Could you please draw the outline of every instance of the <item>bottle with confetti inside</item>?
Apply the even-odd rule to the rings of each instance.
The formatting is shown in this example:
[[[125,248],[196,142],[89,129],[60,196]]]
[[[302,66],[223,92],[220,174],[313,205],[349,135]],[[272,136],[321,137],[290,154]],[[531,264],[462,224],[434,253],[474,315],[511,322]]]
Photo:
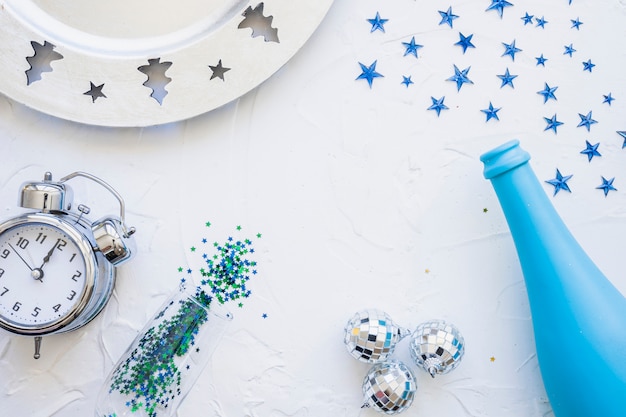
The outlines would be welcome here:
[[[484,176],[491,181],[503,210],[513,237],[524,276],[531,309],[537,355],[545,388],[556,417],[586,417],[590,416],[619,417],[626,416],[626,300],[597,267],[575,240],[555,210],[528,163],[530,156],[515,139],[482,155],[481,160],[484,164]]]

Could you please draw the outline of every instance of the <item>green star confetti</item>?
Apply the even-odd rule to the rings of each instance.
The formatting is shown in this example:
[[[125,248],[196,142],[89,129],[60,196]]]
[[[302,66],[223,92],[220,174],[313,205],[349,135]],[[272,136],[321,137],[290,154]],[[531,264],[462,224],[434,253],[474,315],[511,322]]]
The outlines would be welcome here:
[[[251,293],[248,283],[252,275],[257,275],[257,262],[250,259],[255,252],[252,241],[248,239],[236,239],[230,235],[223,243],[215,242],[211,246],[216,253],[210,255],[203,252],[202,257],[206,265],[198,271],[201,277],[200,285],[188,291],[194,296],[172,301],[159,312],[152,321],[153,325],[139,338],[128,358],[115,369],[112,375],[110,389],[111,393],[116,391],[128,398],[126,405],[132,412],[144,411],[149,417],[158,417],[160,411],[168,408],[172,402],[182,395],[181,385],[187,371],[192,368],[194,362],[190,361],[190,365],[185,365],[184,356],[201,350],[202,346],[196,346],[196,338],[202,325],[208,321],[210,305],[216,302],[222,305],[231,302],[239,308],[243,307],[242,299],[250,297]],[[194,271],[179,267],[177,272],[189,274]],[[187,280],[183,277],[181,281],[181,289],[186,289]],[[192,246],[190,252],[196,254],[200,251],[198,247]],[[242,226],[236,226],[237,233],[242,230]],[[202,243],[207,243],[208,239],[202,239]],[[211,223],[206,221],[205,225],[209,227]]]

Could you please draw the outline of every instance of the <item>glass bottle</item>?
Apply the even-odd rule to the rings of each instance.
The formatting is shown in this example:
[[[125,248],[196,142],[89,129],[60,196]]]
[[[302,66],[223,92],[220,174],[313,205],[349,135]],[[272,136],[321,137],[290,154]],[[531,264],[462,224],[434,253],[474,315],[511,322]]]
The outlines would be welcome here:
[[[175,415],[177,408],[188,393],[211,357],[232,317],[221,304],[208,302],[207,295],[201,292],[192,293],[181,286],[161,307],[152,319],[142,330],[116,364],[102,386],[97,402],[95,417],[167,417]]]
[[[626,415],[626,300],[597,267],[575,240],[557,213],[528,163],[530,156],[515,139],[482,155],[481,160],[484,164],[484,176],[491,181],[503,210],[513,237],[524,277],[530,304],[537,355],[545,388],[556,417],[587,417],[591,416],[622,417]]]

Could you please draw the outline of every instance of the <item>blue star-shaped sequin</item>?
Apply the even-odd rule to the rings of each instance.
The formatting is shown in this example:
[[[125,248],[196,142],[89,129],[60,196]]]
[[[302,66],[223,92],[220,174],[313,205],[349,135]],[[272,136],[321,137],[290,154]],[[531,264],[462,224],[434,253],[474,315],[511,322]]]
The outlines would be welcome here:
[[[587,131],[590,131],[590,125],[598,123],[596,120],[592,119],[592,111],[589,111],[587,115],[584,115],[579,113],[579,116],[581,120],[577,127],[582,127],[582,126],[586,127]]]
[[[507,85],[510,85],[512,89],[513,88],[514,88],[513,80],[519,75],[514,75],[510,74],[509,70],[507,67],[505,73],[501,75],[496,76],[502,80],[501,88],[502,88]]]
[[[595,64],[592,63],[590,59],[588,61],[584,62],[582,62],[583,66],[583,71],[587,71],[592,72],[593,67],[595,67]]]
[[[405,56],[409,54],[414,55],[417,59],[418,57],[417,50],[423,47],[423,45],[416,44],[415,39],[413,36],[410,42],[402,42],[402,43],[405,48],[405,52],[403,56]]]
[[[566,45],[564,46],[565,50],[563,54],[565,55],[569,55],[571,57],[574,52],[576,52],[577,51],[573,48],[573,44],[568,45],[570,46]]]
[[[618,133],[624,140],[622,145],[622,149],[625,148],[626,148],[626,131],[619,131],[615,132]]]
[[[595,188],[598,189],[602,189],[605,197],[608,195],[609,191],[614,190],[612,191],[617,191],[617,189],[613,186],[614,178],[607,180],[605,177],[601,176],[602,180],[602,184],[599,186]]]
[[[558,88],[558,86],[552,87],[551,87],[546,83],[544,83],[545,85],[544,89],[536,93],[539,94],[543,95],[544,99],[544,104],[549,100],[547,99],[552,99],[556,101],[557,99],[554,93]]]
[[[384,25],[384,24],[388,22],[389,19],[382,19],[380,16],[379,12],[377,12],[375,18],[371,19],[367,19],[367,20],[371,25],[371,29],[370,33],[375,32],[373,31],[379,30],[383,32],[384,33],[385,32]]]
[[[457,87],[457,91],[461,91],[460,90],[464,83],[473,84],[473,82],[468,78],[468,74],[471,67],[468,67],[463,70],[459,70],[455,64],[454,67],[455,74],[449,78],[445,81],[451,81],[456,82]]]
[[[475,48],[471,41],[473,34],[470,34],[470,35],[466,37],[460,31],[459,34],[460,40],[454,44],[461,46],[464,54],[468,48]]]
[[[572,23],[572,24],[571,28],[575,28],[576,30],[580,30],[580,25],[581,25],[584,23],[580,21],[578,17],[575,19],[570,19]]]
[[[524,15],[521,19],[523,20],[524,24],[524,25],[531,24],[532,24],[534,16],[535,15],[529,15],[526,11],[525,16]]]
[[[515,39],[511,44],[501,43],[505,46],[505,51],[501,56],[509,55],[514,62],[515,59],[515,54],[522,51],[521,49],[517,48],[515,44],[516,43]]]
[[[540,18],[536,18],[536,27],[538,27],[545,28],[545,24],[549,23],[547,22],[549,21],[545,20],[543,16]]]
[[[586,140],[586,148],[579,153],[587,155],[588,159],[590,163],[594,156],[601,156],[601,155],[597,149],[598,149],[600,143],[596,143],[595,145],[591,145],[588,140],[587,142]]]
[[[501,108],[494,108],[492,102],[489,102],[489,106],[487,109],[483,109],[480,111],[486,114],[486,122],[487,122],[493,118],[497,120],[499,120],[497,113]]]
[[[431,96],[432,104],[427,110],[432,110],[436,111],[438,118],[439,116],[441,111],[443,110],[447,110],[449,108],[444,104],[445,96],[441,97],[442,98],[436,99]]]
[[[459,16],[452,14],[452,10],[450,6],[446,12],[440,11],[438,11],[442,18],[442,19],[438,25],[447,24],[452,28],[453,26],[453,20],[458,18]]]
[[[603,103],[607,103],[610,107],[611,105],[613,100],[615,100],[615,99],[609,91],[608,95],[603,95]]]
[[[563,123],[557,120],[557,115],[555,114],[550,118],[544,117],[544,119],[547,124],[547,125],[544,130],[544,131],[548,130],[552,130],[556,135],[557,131],[557,128],[562,125],[563,125]]]
[[[377,60],[375,60],[369,67],[359,62],[358,64],[360,65],[362,73],[355,80],[363,79],[367,80],[370,88],[372,88],[373,80],[378,77],[382,77],[384,76],[376,71]]]
[[[486,11],[493,10],[497,10],[500,17],[502,18],[503,16],[503,8],[513,6],[513,4],[508,1],[504,0],[492,0],[492,2],[490,6],[486,9]]]
[[[573,175],[562,176],[562,175],[557,167],[556,174],[556,178],[549,180],[545,181],[545,182],[554,186],[554,192],[553,197],[561,190],[567,191],[571,193],[569,186],[567,185],[567,181],[571,179]]]
[[[408,89],[409,85],[410,85],[414,83],[411,79],[411,76],[403,76],[403,79],[402,84],[404,84]]]
[[[537,66],[541,65],[545,67],[545,63],[548,59],[543,56],[543,54],[540,55],[542,56],[534,58],[537,60],[536,66]]]

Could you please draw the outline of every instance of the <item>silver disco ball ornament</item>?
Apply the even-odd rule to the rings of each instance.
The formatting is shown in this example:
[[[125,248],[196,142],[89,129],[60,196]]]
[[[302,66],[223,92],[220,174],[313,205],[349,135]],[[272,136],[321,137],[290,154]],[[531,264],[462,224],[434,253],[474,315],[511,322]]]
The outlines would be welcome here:
[[[407,330],[396,325],[386,312],[375,309],[368,309],[357,313],[346,323],[344,341],[348,351],[355,358],[363,362],[370,363],[376,363],[386,360],[393,352],[398,341],[411,333]]]
[[[413,333],[410,342],[410,353],[412,358],[416,364],[424,369],[433,377],[438,374],[444,374],[449,372],[458,366],[465,352],[465,345],[463,337],[459,331],[454,325],[441,320],[432,320],[427,322],[420,324]]]
[[[390,415],[401,413],[407,409],[412,404],[417,388],[417,384],[414,376],[412,372],[402,361],[392,360],[376,364],[372,367],[364,379],[362,387],[364,396],[364,403],[361,408],[372,408],[382,413]]]

